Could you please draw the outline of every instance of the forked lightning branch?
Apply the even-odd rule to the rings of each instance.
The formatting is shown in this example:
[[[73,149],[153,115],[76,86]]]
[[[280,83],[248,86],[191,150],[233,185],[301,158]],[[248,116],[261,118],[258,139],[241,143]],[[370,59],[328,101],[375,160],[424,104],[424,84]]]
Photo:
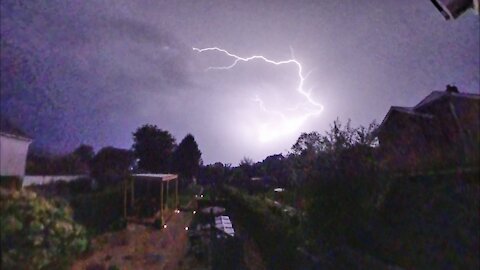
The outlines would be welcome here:
[[[268,123],[263,123],[259,130],[259,139],[262,141],[267,141],[282,134],[291,132],[297,129],[306,121],[311,117],[320,115],[324,108],[322,104],[319,103],[312,98],[312,93],[311,89],[307,90],[304,89],[304,85],[307,78],[303,73],[302,64],[295,59],[276,61],[269,59],[262,55],[255,55],[247,57],[242,57],[220,48],[216,47],[210,47],[206,48],[193,48],[194,51],[201,53],[209,51],[218,52],[226,55],[234,60],[229,66],[212,66],[207,68],[207,70],[228,70],[233,68],[238,64],[242,62],[246,62],[258,60],[277,66],[282,65],[295,65],[297,68],[296,76],[298,77],[298,84],[296,90],[305,100],[309,105],[309,109],[305,110],[304,106],[297,106],[289,112],[303,110],[303,113],[298,116],[288,116],[280,111],[269,109],[266,108],[264,101],[257,96],[255,96],[254,101],[258,103],[262,111],[274,115],[278,116],[281,124],[276,130],[272,130]]]

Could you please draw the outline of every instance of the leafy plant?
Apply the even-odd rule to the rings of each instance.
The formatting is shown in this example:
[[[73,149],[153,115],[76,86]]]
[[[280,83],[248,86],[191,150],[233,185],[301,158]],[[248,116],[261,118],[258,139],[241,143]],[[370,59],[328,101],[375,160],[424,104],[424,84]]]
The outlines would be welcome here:
[[[1,187],[9,189],[17,189],[17,190],[21,188],[23,182],[21,178],[16,176],[0,176],[0,187]]]
[[[102,191],[91,193],[78,195],[72,198],[71,203],[72,207],[74,210],[74,216],[75,220],[86,227],[89,233],[93,234],[93,235],[107,231],[120,229],[125,227],[125,222],[123,219],[123,190],[121,186],[116,187],[109,187]]]
[[[2,269],[66,269],[76,256],[86,250],[88,243],[83,227],[75,223],[72,218],[71,209],[59,202],[53,202],[38,196],[33,192],[24,190],[15,191],[0,189],[0,228],[2,259]]]

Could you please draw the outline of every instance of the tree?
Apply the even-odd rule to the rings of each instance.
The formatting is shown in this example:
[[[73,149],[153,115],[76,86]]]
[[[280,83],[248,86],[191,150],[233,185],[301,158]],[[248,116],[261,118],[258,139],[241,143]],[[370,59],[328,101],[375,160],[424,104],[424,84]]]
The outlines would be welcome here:
[[[294,154],[299,155],[310,153],[315,154],[322,150],[322,137],[319,133],[314,131],[315,132],[306,133],[302,133],[295,143],[292,147],[292,150]]]
[[[237,167],[233,169],[229,178],[229,183],[238,187],[240,187],[244,186],[248,183],[250,179],[249,177],[244,170],[239,167]]]
[[[297,185],[296,178],[296,174],[293,168],[292,163],[289,158],[285,158],[282,154],[278,154],[269,156],[262,161],[262,165],[263,166],[267,176],[271,176],[277,179],[277,184],[283,187],[292,187]]]
[[[86,163],[84,164],[89,164],[92,160],[95,154],[92,146],[83,144],[81,145],[73,151],[73,155],[79,158],[81,162]]]
[[[175,171],[179,173],[188,179],[192,179],[193,177],[197,175],[201,161],[201,152],[198,147],[198,145],[193,135],[188,134],[180,143],[174,153],[173,163]]]
[[[161,130],[155,125],[147,125],[140,126],[133,134],[134,140],[133,149],[135,156],[138,160],[138,165],[139,169],[154,173],[168,172],[170,168],[170,162],[175,146],[175,138],[167,131]]]
[[[254,163],[253,160],[247,157],[244,157],[240,162],[238,167],[244,171],[247,175],[252,176],[253,176],[252,171],[253,171],[253,167]]]
[[[219,183],[224,179],[226,172],[226,168],[223,163],[219,162],[214,163],[216,164],[210,164],[205,166],[201,166],[199,172],[199,183],[203,185],[209,184],[211,185],[215,185]]]
[[[104,147],[96,154],[92,161],[92,174],[101,185],[105,185],[111,183],[120,181],[128,174],[133,163],[133,154],[130,150],[122,149],[111,147]]]
[[[366,127],[352,128],[349,121],[344,125],[337,119],[321,139],[322,149],[316,156],[314,165],[307,170],[306,176],[307,180],[305,188],[307,203],[307,213],[311,230],[315,237],[321,238],[326,244],[335,245],[358,240],[358,237],[366,227],[365,223],[369,220],[373,208],[371,195],[376,183],[376,165],[374,155],[374,140],[373,131],[377,125],[373,123]]]

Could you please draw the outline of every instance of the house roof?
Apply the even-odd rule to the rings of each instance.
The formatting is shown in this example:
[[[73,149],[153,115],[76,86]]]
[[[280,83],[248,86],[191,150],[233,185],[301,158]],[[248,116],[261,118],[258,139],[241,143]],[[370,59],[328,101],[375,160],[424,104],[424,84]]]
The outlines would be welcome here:
[[[19,128],[17,127],[13,124],[7,119],[3,117],[0,117],[0,133],[14,137],[24,139],[30,140],[33,139],[29,136]]]
[[[453,92],[445,91],[433,91],[416,105],[413,107],[406,107],[392,106],[384,118],[382,122],[374,133],[377,135],[384,128],[385,124],[391,116],[392,114],[397,113],[407,114],[409,115],[426,119],[432,119],[435,117],[430,114],[421,112],[420,109],[434,102],[444,98],[464,98],[474,100],[480,100],[480,94],[466,93]]]
[[[417,117],[428,119],[433,119],[433,115],[425,113],[416,112],[413,107],[406,107],[392,106],[385,117],[384,118],[382,122],[379,126],[374,133],[378,135],[379,131],[380,133],[381,131],[392,114],[397,113],[404,114]]]
[[[432,118],[434,117],[430,114],[418,112],[413,109],[415,108],[407,107],[392,106],[389,112],[398,112],[408,114],[414,116],[422,117],[427,118]]]
[[[480,95],[479,94],[467,93],[459,93],[444,91],[433,91],[414,107],[413,109],[418,109],[444,97],[454,97],[461,98],[476,99],[474,100],[480,99]]]

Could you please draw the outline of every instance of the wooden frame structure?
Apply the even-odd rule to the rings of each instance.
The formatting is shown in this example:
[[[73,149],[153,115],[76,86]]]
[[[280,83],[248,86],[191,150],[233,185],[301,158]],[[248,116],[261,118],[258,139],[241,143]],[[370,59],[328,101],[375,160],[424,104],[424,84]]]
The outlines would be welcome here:
[[[179,205],[178,200],[178,175],[174,174],[132,174],[128,180],[127,178],[124,184],[124,217],[127,218],[127,199],[129,186],[130,186],[131,198],[130,202],[133,209],[135,201],[135,179],[138,178],[146,179],[152,181],[161,181],[160,202],[160,214],[161,220],[164,224],[165,222],[163,214],[165,207],[168,208],[168,198],[169,182],[175,180],[175,210],[177,210]],[[166,184],[166,201],[164,206],[163,200],[164,188],[164,181]],[[128,182],[130,178],[130,183]]]

